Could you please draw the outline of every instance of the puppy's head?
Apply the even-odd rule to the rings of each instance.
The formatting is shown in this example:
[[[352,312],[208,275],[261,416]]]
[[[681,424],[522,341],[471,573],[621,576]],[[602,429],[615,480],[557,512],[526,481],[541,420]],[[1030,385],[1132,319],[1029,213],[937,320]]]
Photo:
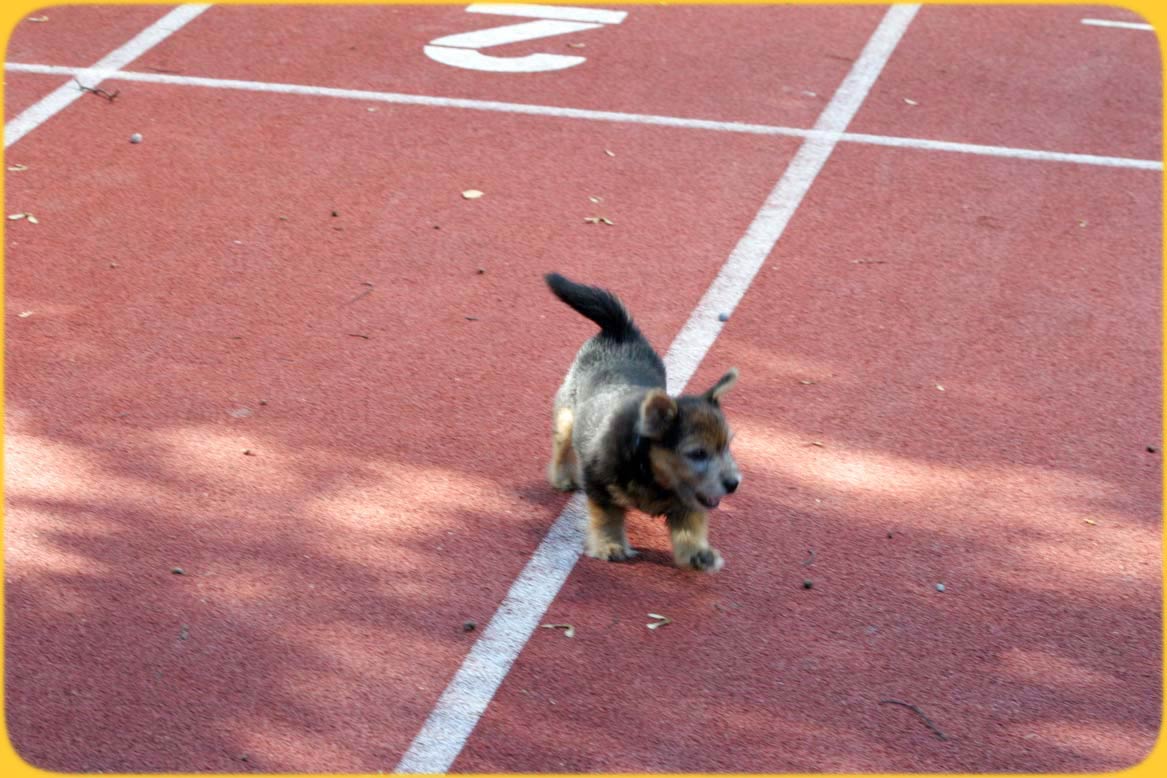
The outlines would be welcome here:
[[[739,374],[735,367],[729,371],[702,395],[673,398],[660,389],[649,391],[641,403],[638,430],[639,434],[650,441],[649,456],[653,478],[659,486],[674,492],[681,503],[690,510],[703,511],[715,508],[726,494],[736,490],[741,481],[741,475],[729,448],[732,435],[720,406],[720,397],[732,387]]]

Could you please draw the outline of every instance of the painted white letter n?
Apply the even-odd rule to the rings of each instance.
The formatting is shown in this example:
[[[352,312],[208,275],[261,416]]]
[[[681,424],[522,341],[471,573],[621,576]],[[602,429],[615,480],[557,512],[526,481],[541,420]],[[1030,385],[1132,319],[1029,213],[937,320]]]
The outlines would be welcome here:
[[[429,58],[444,64],[461,68],[493,72],[518,73],[543,72],[561,70],[584,62],[586,57],[539,53],[513,57],[505,57],[483,54],[480,49],[593,29],[609,24],[618,24],[627,16],[626,12],[587,8],[522,4],[491,4],[470,4],[466,12],[532,18],[536,20],[441,37],[424,47],[424,52]]]

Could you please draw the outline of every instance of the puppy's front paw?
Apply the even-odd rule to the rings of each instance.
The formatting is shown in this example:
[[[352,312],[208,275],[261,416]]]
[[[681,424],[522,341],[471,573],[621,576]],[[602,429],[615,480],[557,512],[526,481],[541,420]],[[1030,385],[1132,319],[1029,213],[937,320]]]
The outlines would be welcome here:
[[[682,567],[688,567],[695,570],[711,573],[719,571],[724,565],[724,561],[720,554],[716,549],[710,548],[706,548],[694,552],[685,559],[678,559],[678,565]]]
[[[593,543],[588,544],[586,551],[588,556],[605,561],[625,561],[631,559],[637,555],[636,551],[629,547],[621,545],[617,543]]]

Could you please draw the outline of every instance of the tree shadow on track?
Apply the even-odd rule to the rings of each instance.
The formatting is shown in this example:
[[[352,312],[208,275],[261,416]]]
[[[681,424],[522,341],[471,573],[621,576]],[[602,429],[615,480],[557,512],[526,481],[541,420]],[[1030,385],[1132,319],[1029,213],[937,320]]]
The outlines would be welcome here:
[[[542,316],[556,305],[533,283],[528,291],[539,300],[512,310],[505,270],[495,270],[481,285],[500,293],[466,292],[484,320],[468,326],[460,313],[401,306],[401,286],[386,285],[351,307],[363,271],[319,263],[326,278],[265,291],[245,283],[176,303],[173,291],[187,268],[169,264],[135,278],[76,283],[80,265],[61,266],[66,280],[44,288],[27,264],[9,266],[9,292],[37,313],[32,326],[7,343],[6,475],[7,729],[19,753],[48,770],[376,771],[394,766],[477,635],[463,623],[485,625],[562,505],[562,495],[534,491],[549,444],[549,396],[572,346],[543,362],[528,359],[535,336],[500,338],[497,328],[517,319],[518,332],[539,333]],[[407,293],[441,298],[450,275],[426,270]],[[524,365],[525,379],[542,386],[537,396],[516,397],[515,376],[497,365]],[[199,270],[212,277],[239,258],[214,256]],[[450,331],[433,331],[431,315],[454,323]],[[91,293],[106,303],[82,306]]]
[[[261,434],[249,437],[254,457],[235,444],[238,425],[189,425],[110,432],[108,427],[42,431],[17,409],[8,442],[6,711],[9,734],[19,753],[36,766],[59,771],[373,771],[393,766],[475,637],[463,622],[485,623],[541,535],[532,525],[509,521],[502,509],[514,507],[489,479],[428,466],[396,464],[352,453],[296,448]]]
[[[1068,398],[1041,408],[957,382],[886,387],[886,396],[873,398],[858,369],[811,363],[794,354],[743,354],[750,346],[732,340],[717,364],[701,369],[692,384],[710,382],[727,363],[753,365],[726,402],[746,482],[715,518],[711,537],[727,557],[727,570],[715,578],[689,578],[660,565],[607,566],[583,559],[548,618],[577,625],[575,644],[537,633],[454,770],[458,771],[635,772],[647,765],[660,772],[1104,772],[1133,766],[1148,754],[1158,738],[1162,702],[1160,461],[1141,436],[1155,434],[1161,424],[1155,388],[1113,377],[1106,402],[1128,409],[1126,417],[1077,420],[1065,407],[1092,394],[1063,383]],[[667,544],[661,531],[643,522],[633,528],[633,543],[663,557]],[[672,615],[675,623],[651,633],[644,624],[647,611]],[[915,710],[885,699],[916,706],[946,735],[941,740]]]
[[[291,368],[278,355],[296,352],[296,333],[241,348],[219,373],[187,356],[223,347],[228,330],[195,333],[178,355],[150,357],[152,389],[128,391],[143,362],[66,330],[75,364],[66,368],[49,340],[10,348],[6,500],[7,716],[12,742],[33,764],[54,770],[183,771],[371,771],[393,767],[477,635],[462,623],[485,624],[566,500],[541,485],[549,424],[547,402],[571,353],[570,338],[544,359],[530,360],[526,342],[472,333],[366,353],[363,341],[309,339]],[[1064,408],[1013,407],[976,387],[895,386],[873,403],[863,382],[839,367],[766,351],[729,339],[728,351],[693,380],[707,385],[726,361],[754,365],[727,401],[747,482],[715,519],[714,539],[729,561],[721,576],[697,576],[671,568],[664,528],[639,518],[630,530],[643,558],[627,566],[581,561],[546,618],[577,627],[575,638],[539,629],[454,769],[506,771],[1098,771],[1130,766],[1148,751],[1160,725],[1159,461],[1131,439],[1134,429],[1158,428],[1154,403],[1137,396],[1144,418],[1124,417],[1122,435],[1088,426],[1067,440]],[[919,706],[952,740],[939,741],[910,709],[879,702],[891,698]],[[536,332],[546,307],[532,291],[522,326]],[[1110,458],[1098,454],[1121,437],[1133,448]],[[527,369],[522,391],[498,364]],[[644,625],[653,611],[675,621],[653,632]]]
[[[649,765],[659,772],[858,772],[1111,771],[1134,765],[1148,753],[1158,734],[1161,691],[1157,576],[1117,579],[1107,586],[1083,579],[1078,588],[1064,589],[1042,576],[1027,548],[993,541],[972,543],[956,534],[901,524],[889,539],[879,520],[857,521],[847,512],[812,510],[758,495],[773,494],[781,486],[753,470],[754,482],[734,512],[780,525],[773,531],[759,530],[744,518],[726,517],[714,530],[729,563],[720,580],[683,580],[662,564],[606,566],[584,559],[547,619],[576,625],[574,642],[536,633],[454,771],[631,772]],[[645,628],[649,611],[671,615],[673,623],[652,633]],[[945,736],[942,741],[916,713],[887,699],[918,706]],[[642,537],[653,555],[665,557],[660,538]],[[815,562],[804,566],[808,547],[816,549]]]

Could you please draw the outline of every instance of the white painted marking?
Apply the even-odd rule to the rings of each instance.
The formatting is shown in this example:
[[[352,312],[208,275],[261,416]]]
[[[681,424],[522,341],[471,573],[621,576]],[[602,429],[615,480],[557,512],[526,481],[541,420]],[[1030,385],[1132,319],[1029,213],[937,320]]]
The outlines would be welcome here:
[[[89,69],[68,72],[74,75],[87,87],[96,87],[105,74],[116,72],[158,44],[208,9],[210,5],[183,5],[174,9],[126,43],[97,62]],[[44,122],[82,96],[84,92],[74,83],[70,81],[35,103],[5,125],[5,148],[9,147]]]
[[[1055,162],[1156,171],[1163,171],[1163,163],[1159,160],[1108,156],[986,145],[892,136],[883,136],[861,133],[845,133],[840,136],[841,141],[870,145],[961,153],[976,155],[1038,161]]]
[[[854,143],[924,150],[945,151],[985,156],[1160,171],[1164,165],[1158,160],[1094,155],[858,133],[841,133],[794,127],[567,108],[563,107],[417,95],[266,82],[260,82],[129,71],[104,71],[89,69],[96,77],[126,81],[355,100],[359,101],[495,112],[547,117],[648,125],[699,130],[798,138],[822,138]],[[8,71],[70,76],[82,71],[68,67],[33,64],[9,63],[5,66]]]
[[[584,57],[565,55],[535,53],[519,57],[501,57],[484,54],[474,49],[454,48],[430,44],[424,47],[423,52],[426,56],[442,64],[465,69],[503,73],[518,73],[549,72],[561,70],[580,64],[585,61]]]
[[[619,24],[626,18],[627,12],[590,8],[528,4],[487,3],[489,4],[470,4],[465,10],[470,13],[491,14],[571,21],[594,22],[604,24]]]
[[[577,495],[559,516],[527,567],[522,571],[483,634],[473,647],[396,768],[397,773],[447,773],[512,665],[570,573],[580,553],[583,515],[582,497]],[[713,306],[722,305],[730,311],[742,297],[834,147],[838,138],[808,137],[670,349],[664,358],[672,392],[681,392],[721,329]],[[919,7],[899,5],[890,8],[815,126],[822,132],[841,133],[855,114]]]
[[[601,24],[550,20],[536,20],[441,37],[433,40],[430,45],[478,49],[515,43],[600,28]]]
[[[778,183],[675,339],[666,358],[670,393],[680,393],[687,384],[724,325],[718,313],[731,314],[782,234],[794,213],[861,105],[918,10],[919,5],[892,5],[814,127],[824,135],[806,139]]]
[[[1086,25],[1103,27],[1127,29],[1138,30],[1153,31],[1153,26],[1149,24],[1100,19],[1084,18],[1080,20],[1082,24]]]
[[[583,63],[586,57],[541,53],[507,57],[480,53],[475,50],[591,30],[609,24],[619,24],[627,14],[597,9],[515,4],[475,4],[468,7],[466,12],[536,18],[536,20],[438,37],[422,48],[426,56],[440,63],[465,69],[502,73],[530,73],[562,70]]]
[[[454,761],[513,663],[575,565],[584,544],[583,524],[587,520],[583,494],[577,494],[572,497],[515,581],[484,631],[475,643],[396,768],[396,773],[445,773]]]
[[[600,28],[602,24],[571,21],[537,20],[437,38],[422,49],[426,56],[440,63],[464,69],[504,73],[524,73],[557,71],[578,65],[585,61],[585,57],[558,54],[534,53],[522,56],[497,56],[481,53],[479,49]]]

